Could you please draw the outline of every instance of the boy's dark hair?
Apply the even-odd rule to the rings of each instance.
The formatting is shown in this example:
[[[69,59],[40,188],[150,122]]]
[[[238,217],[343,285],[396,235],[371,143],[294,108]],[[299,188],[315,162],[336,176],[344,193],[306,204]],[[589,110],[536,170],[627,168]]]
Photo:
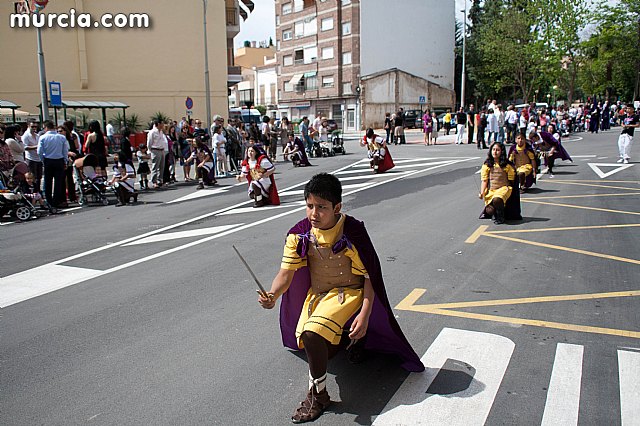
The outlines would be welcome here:
[[[305,186],[304,191],[304,197],[306,201],[310,195],[313,195],[331,202],[333,207],[334,206],[341,202],[342,188],[340,181],[336,176],[326,173],[320,173],[313,176]]]

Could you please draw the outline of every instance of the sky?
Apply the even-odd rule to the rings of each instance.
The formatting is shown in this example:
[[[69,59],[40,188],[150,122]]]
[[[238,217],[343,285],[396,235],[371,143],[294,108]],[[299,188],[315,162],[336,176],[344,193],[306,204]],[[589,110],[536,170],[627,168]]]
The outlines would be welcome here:
[[[274,0],[254,0],[255,8],[246,21],[241,23],[241,30],[234,40],[234,47],[241,47],[245,40],[260,42],[264,40],[268,41],[272,36],[275,44],[275,4]],[[456,19],[462,20],[465,0],[455,0],[456,4]],[[467,8],[471,8],[471,0],[467,0]]]

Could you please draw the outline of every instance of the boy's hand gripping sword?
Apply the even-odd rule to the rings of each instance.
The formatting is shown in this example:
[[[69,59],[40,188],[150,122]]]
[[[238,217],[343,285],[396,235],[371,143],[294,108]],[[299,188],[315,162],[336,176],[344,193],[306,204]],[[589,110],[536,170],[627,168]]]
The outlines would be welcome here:
[[[257,277],[252,270],[244,258],[239,252],[235,246],[236,245],[232,245],[232,247],[254,280],[258,287],[257,293],[266,299],[271,299],[272,297],[264,288]]]

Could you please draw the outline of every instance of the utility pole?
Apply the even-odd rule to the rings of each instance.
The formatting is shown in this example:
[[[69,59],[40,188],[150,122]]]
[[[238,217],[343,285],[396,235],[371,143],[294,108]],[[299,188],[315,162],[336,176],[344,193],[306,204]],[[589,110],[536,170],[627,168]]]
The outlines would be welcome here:
[[[467,10],[467,0],[465,0],[464,10],[463,11],[464,15],[463,32],[462,30],[463,40],[462,65],[461,88],[461,99],[460,106],[463,107],[465,106],[465,92],[466,70],[466,44]]]
[[[204,47],[205,69],[204,73],[205,77],[205,94],[206,116],[207,129],[211,129],[211,118],[212,120],[210,97],[211,97],[210,88],[209,70],[208,53],[207,26],[207,4],[208,0],[203,0],[203,12],[204,20],[203,18],[204,40]]]

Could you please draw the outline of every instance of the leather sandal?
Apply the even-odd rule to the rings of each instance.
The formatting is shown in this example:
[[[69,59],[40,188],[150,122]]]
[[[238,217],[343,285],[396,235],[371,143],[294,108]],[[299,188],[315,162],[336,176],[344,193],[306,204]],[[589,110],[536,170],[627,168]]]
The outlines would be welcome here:
[[[314,386],[308,393],[306,398],[296,410],[291,418],[292,423],[298,424],[313,421],[319,417],[331,403],[330,398],[326,389],[318,393]]]

